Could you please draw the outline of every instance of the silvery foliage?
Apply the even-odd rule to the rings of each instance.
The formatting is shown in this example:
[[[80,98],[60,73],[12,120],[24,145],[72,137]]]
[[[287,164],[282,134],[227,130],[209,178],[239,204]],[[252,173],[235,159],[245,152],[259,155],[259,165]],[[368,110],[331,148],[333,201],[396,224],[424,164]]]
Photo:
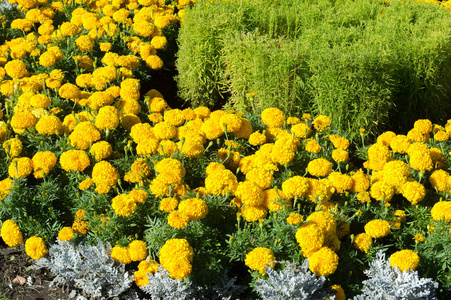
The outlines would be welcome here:
[[[435,293],[435,289],[439,285],[430,278],[420,278],[417,271],[406,271],[402,272],[397,268],[392,268],[388,259],[385,258],[385,253],[380,251],[376,254],[376,258],[370,263],[370,268],[364,272],[368,276],[368,280],[363,281],[364,287],[362,290],[363,294],[354,297],[354,300],[396,300],[400,299],[411,300],[430,300],[428,299],[438,300]]]
[[[129,289],[133,279],[125,270],[125,265],[113,260],[110,255],[111,247],[108,243],[105,245],[99,240],[97,246],[91,246],[82,241],[77,247],[72,241],[61,241],[57,238],[57,242],[50,247],[48,257],[36,260],[36,267],[39,268],[45,267],[50,269],[56,276],[51,284],[67,284],[72,287],[76,287],[93,297],[100,297],[100,299],[118,296],[125,291]]]
[[[244,292],[248,288],[245,286],[235,284],[236,276],[232,278],[229,277],[227,270],[222,274],[221,280],[217,281],[211,288],[211,294],[210,299],[215,300],[219,299],[224,300],[239,299],[239,295]]]
[[[330,299],[336,299],[331,289],[323,288],[326,279],[324,276],[318,277],[309,270],[308,259],[306,259],[302,265],[298,267],[295,263],[289,262],[280,262],[284,265],[284,269],[280,271],[273,270],[270,266],[266,266],[265,270],[268,275],[268,279],[260,279],[255,282],[255,289],[256,291],[262,299],[273,300],[296,299],[322,300],[326,297]]]
[[[152,300],[164,300],[168,299],[175,300],[188,300],[195,299],[196,289],[193,287],[191,282],[181,281],[183,280],[177,280],[170,277],[168,271],[164,270],[159,264],[158,271],[153,274],[147,274],[149,281],[147,285],[140,287],[143,291],[150,295]]]

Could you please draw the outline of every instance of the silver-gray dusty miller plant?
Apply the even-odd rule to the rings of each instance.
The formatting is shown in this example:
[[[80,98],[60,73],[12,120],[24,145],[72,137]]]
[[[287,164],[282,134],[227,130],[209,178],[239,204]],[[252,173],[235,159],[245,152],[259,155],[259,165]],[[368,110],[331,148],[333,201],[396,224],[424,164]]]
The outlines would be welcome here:
[[[191,282],[174,279],[168,276],[168,271],[164,270],[159,264],[158,269],[159,270],[152,275],[150,274],[147,275],[149,281],[147,285],[140,287],[143,291],[150,295],[152,300],[164,300],[168,299],[177,300],[188,300],[195,299],[196,289],[192,287]]]
[[[368,276],[368,280],[363,281],[364,287],[362,290],[363,294],[354,297],[353,300],[424,300],[439,300],[436,296],[435,289],[439,285],[430,278],[420,278],[417,271],[406,271],[402,272],[397,268],[392,268],[388,259],[385,258],[385,253],[380,251],[376,254],[376,258],[370,263],[370,268],[364,272]]]
[[[110,254],[111,247],[107,242],[106,246],[99,240],[97,246],[91,246],[82,241],[77,247],[73,241],[61,241],[57,238],[57,242],[50,247],[48,257],[36,260],[36,267],[39,268],[45,267],[50,269],[56,276],[50,285],[57,283],[62,284],[67,284],[81,289],[86,293],[93,297],[99,297],[102,299],[118,296],[125,291],[129,289],[133,279],[125,270],[125,266],[113,260]]]
[[[289,262],[282,262],[284,269],[277,271],[268,266],[265,269],[269,279],[263,279],[255,281],[255,289],[256,291],[262,299],[273,300],[299,299],[322,300],[326,297],[333,300],[335,297],[331,289],[323,288],[326,279],[324,276],[318,277],[309,270],[308,259],[306,259],[302,265],[298,267],[295,263]]]

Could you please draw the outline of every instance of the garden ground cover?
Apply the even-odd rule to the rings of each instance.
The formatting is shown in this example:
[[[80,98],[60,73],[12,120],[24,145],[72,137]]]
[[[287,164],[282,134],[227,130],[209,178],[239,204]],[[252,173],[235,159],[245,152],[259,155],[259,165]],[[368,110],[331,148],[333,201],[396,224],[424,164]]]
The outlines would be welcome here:
[[[415,120],[408,132],[387,131],[373,138],[364,127],[352,133],[338,129],[328,116],[306,112],[291,115],[276,107],[256,108],[249,112],[222,110],[205,106],[180,108],[171,82],[176,58],[177,34],[184,21],[185,8],[197,5],[189,2],[113,1],[78,3],[19,1],[19,7],[4,11],[1,36],[5,41],[0,47],[0,89],[2,101],[0,191],[1,238],[10,247],[2,251],[4,260],[22,262],[23,249],[34,265],[45,267],[40,274],[51,271],[55,279],[86,295],[120,297],[156,297],[197,299],[218,297],[265,298],[278,286],[291,281],[300,285],[293,293],[306,293],[311,286],[310,299],[327,297],[348,298],[381,290],[408,295],[414,299],[421,292],[431,300],[435,291],[443,299],[449,296],[451,284],[450,209],[449,193],[450,179],[451,123],[436,124],[426,119]],[[363,272],[374,266],[387,271],[363,284],[373,275]],[[393,276],[405,279],[403,288],[392,286]],[[251,104],[260,95],[251,89],[246,95]],[[409,269],[404,278],[396,271]],[[23,274],[37,274],[27,268]],[[393,264],[384,261],[382,252]],[[26,290],[18,285],[17,293]]]

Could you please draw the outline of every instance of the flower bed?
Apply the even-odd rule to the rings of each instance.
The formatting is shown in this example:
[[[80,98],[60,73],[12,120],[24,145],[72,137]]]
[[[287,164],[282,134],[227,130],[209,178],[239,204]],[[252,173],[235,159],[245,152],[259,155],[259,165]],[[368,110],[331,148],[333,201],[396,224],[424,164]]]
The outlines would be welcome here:
[[[42,2],[21,0],[2,15],[2,35],[8,39],[0,47],[0,88],[2,103],[0,129],[3,149],[0,153],[0,214],[2,239],[10,247],[25,246],[26,254],[36,261],[36,266],[50,268],[55,275],[54,283],[65,283],[93,297],[137,298],[137,288],[154,298],[185,299],[298,297],[303,299],[346,298],[364,299],[381,291],[409,299],[451,296],[451,258],[450,144],[451,122],[440,125],[425,119],[417,120],[408,134],[385,132],[372,142],[362,127],[356,135],[360,140],[349,140],[351,133],[337,130],[328,116],[304,114],[290,117],[276,107],[246,113],[211,109],[204,106],[183,109],[171,108],[158,89],[142,90],[141,85],[159,74],[155,72],[173,64],[177,31],[189,1],[170,5],[159,1]],[[251,104],[259,91],[246,94]]]

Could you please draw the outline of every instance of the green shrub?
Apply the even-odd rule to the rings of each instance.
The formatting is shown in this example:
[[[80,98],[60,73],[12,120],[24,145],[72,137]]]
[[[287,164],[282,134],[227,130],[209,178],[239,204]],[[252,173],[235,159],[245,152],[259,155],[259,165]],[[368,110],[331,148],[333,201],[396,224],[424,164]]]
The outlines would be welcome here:
[[[436,122],[443,122],[450,107],[448,97],[451,84],[450,63],[451,55],[449,38],[451,25],[451,16],[445,8],[427,3],[393,1],[388,4],[383,1],[282,0],[277,2],[198,2],[185,16],[179,37],[179,48],[177,64],[179,72],[178,82],[181,97],[195,106],[201,105],[216,106],[226,103],[225,107],[242,110],[261,109],[278,105],[291,115],[307,112],[330,115],[339,129],[357,133],[359,128],[365,128],[369,134],[376,134],[386,130],[389,118],[391,129],[406,130],[417,118],[429,118]],[[256,93],[252,104],[246,95],[251,92]]]

